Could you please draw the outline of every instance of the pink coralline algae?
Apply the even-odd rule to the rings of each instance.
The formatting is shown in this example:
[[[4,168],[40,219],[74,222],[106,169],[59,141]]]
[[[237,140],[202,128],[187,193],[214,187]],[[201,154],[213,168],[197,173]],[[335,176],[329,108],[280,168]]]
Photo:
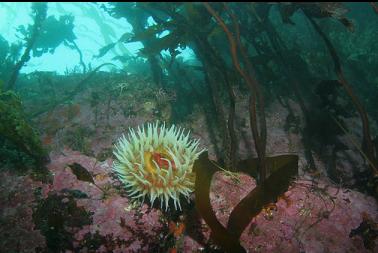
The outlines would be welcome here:
[[[364,252],[371,252],[364,247],[362,239],[358,237],[349,238],[349,232],[361,224],[364,213],[374,220],[378,219],[378,209],[375,200],[356,191],[339,188],[319,181],[309,181],[299,177],[281,199],[272,207],[264,208],[262,212],[253,219],[243,233],[240,240],[243,247],[250,252]],[[233,179],[218,172],[213,178],[211,192],[211,203],[220,222],[225,226],[233,207],[253,189],[255,185],[254,181],[248,175],[239,174],[239,182],[232,181]],[[374,251],[378,250],[376,245]]]
[[[33,181],[29,176],[17,176],[10,173],[0,173],[0,252],[34,252],[38,248],[43,248],[45,245],[45,239],[41,234],[39,230],[35,230],[35,226],[32,217],[36,199],[35,200],[34,193],[41,189],[41,183]]]
[[[2,173],[0,179],[1,184],[0,201],[1,224],[0,231],[1,237],[9,239],[1,241],[1,252],[31,252],[51,246],[55,235],[61,241],[61,250],[68,252],[153,252],[174,247],[179,252],[199,252],[207,247],[215,247],[209,240],[211,231],[204,221],[199,217],[194,206],[184,206],[185,228],[182,234],[174,238],[168,233],[169,215],[158,208],[153,208],[146,204],[138,205],[131,203],[112,171],[112,160],[108,159],[102,162],[77,152],[65,149],[59,154],[51,154],[51,163],[47,166],[53,177],[53,184],[37,182],[26,176],[18,176],[8,173]],[[313,180],[308,174],[295,180],[287,192],[274,204],[268,206],[252,220],[241,236],[240,243],[249,252],[360,252],[377,252],[377,246],[370,251],[365,248],[361,236],[349,237],[351,230],[358,228],[365,216],[374,221],[378,219],[377,205],[374,199],[356,191],[340,188],[322,179]],[[210,194],[211,204],[219,221],[226,227],[231,210],[255,187],[255,180],[244,174],[235,174],[231,177],[218,171],[213,178]],[[55,203],[59,205],[53,210],[60,215],[64,222],[59,231],[47,227],[49,215],[44,219],[45,208]],[[91,174],[97,186],[77,178],[68,165],[78,163]],[[72,240],[67,244],[61,237]],[[170,239],[170,245],[165,245]]]
[[[115,191],[112,187],[118,184],[113,177],[111,170],[112,161],[97,162],[96,159],[82,155],[78,152],[67,151],[64,155],[59,155],[53,158],[49,168],[54,174],[53,191],[61,191],[64,189],[74,189],[85,193],[90,197],[77,199],[77,205],[83,207],[92,214],[92,224],[84,226],[83,229],[76,233],[75,238],[78,241],[77,246],[85,239],[88,234],[101,236],[104,241],[111,240],[118,243],[113,244],[108,242],[107,249],[111,248],[115,252],[125,250],[131,250],[131,252],[148,251],[149,247],[153,247],[154,243],[158,242],[158,238],[162,225],[159,219],[162,213],[158,210],[152,209],[145,204],[142,206],[136,206],[132,205],[126,196],[121,196],[119,192]],[[74,162],[78,163],[85,168],[92,174],[96,184],[102,189],[107,193],[105,193],[90,183],[78,180],[67,165]]]

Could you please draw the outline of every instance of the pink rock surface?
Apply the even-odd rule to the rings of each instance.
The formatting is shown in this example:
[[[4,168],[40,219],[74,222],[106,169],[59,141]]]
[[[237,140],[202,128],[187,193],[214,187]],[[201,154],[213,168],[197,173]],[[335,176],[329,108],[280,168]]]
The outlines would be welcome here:
[[[134,127],[155,119],[152,114],[143,111],[142,100],[130,105],[138,116],[125,116],[124,107],[128,106],[129,100],[119,97],[112,99],[107,97],[97,105],[98,116],[93,108],[84,100],[91,96],[88,91],[76,97],[73,106],[62,106],[40,117],[40,129],[44,134],[43,139],[45,144],[53,147],[50,157],[52,162],[47,166],[53,175],[53,184],[43,184],[28,177],[22,177],[7,173],[1,173],[0,213],[5,225],[0,227],[0,233],[13,239],[0,242],[2,252],[3,248],[10,252],[33,252],[36,247],[45,247],[45,239],[35,227],[32,219],[33,207],[37,204],[33,193],[36,188],[41,187],[42,198],[46,198],[51,194],[61,194],[65,189],[78,190],[86,194],[89,198],[75,198],[76,204],[91,214],[92,223],[74,231],[75,247],[80,248],[80,252],[153,252],[159,243],[164,244],[168,235],[167,226],[167,217],[157,208],[151,208],[147,204],[137,207],[133,206],[112,171],[112,161],[109,154],[106,161],[101,162],[94,158],[72,150],[64,145],[63,138],[68,131],[74,130],[79,126],[94,130],[94,134],[87,139],[90,151],[96,156],[105,150],[112,148],[112,144],[130,127]],[[283,127],[288,112],[275,102],[267,112],[267,125],[268,129],[267,154],[295,153],[299,155],[299,177],[292,185],[285,195],[287,199],[280,199],[271,210],[266,209],[254,218],[241,236],[241,245],[249,252],[304,252],[308,253],[327,252],[367,252],[360,236],[349,238],[350,231],[358,227],[362,220],[362,214],[366,213],[374,222],[378,220],[377,203],[374,199],[356,191],[339,188],[325,177],[315,180],[312,175],[306,173],[303,147],[300,134],[284,132]],[[243,197],[255,187],[255,181],[248,176],[240,173],[238,183],[222,173],[217,173],[213,178],[210,196],[212,205],[218,219],[225,226],[232,210]],[[247,97],[237,104],[237,124],[239,128],[237,135],[239,143],[238,158],[244,158],[255,154],[253,140],[245,112],[247,111]],[[200,220],[201,228],[187,229],[182,236],[175,244],[179,252],[199,252],[210,237],[210,231],[204,221]],[[206,119],[201,113],[182,125],[193,130],[193,138],[201,138],[201,146],[209,149],[210,159],[216,159],[215,148],[206,129]],[[77,179],[67,165],[77,162],[91,173],[97,186]],[[353,176],[353,163],[345,159],[340,159],[337,169]],[[101,238],[101,242],[95,250],[85,244],[86,239],[96,235]],[[320,172],[326,173],[323,163],[315,153],[314,158]],[[354,153],[353,159],[361,164],[361,159],[356,151],[352,149],[348,152]],[[292,104],[296,114],[300,115],[298,105]],[[106,197],[98,187],[104,189],[107,193]],[[195,235],[203,240],[195,240]],[[190,215],[184,209],[184,215]],[[378,245],[373,251],[378,252]]]
[[[79,190],[87,194],[89,198],[78,199],[77,204],[92,213],[92,224],[84,226],[75,236],[76,240],[82,241],[87,233],[95,234],[96,233],[104,237],[111,237],[114,241],[118,240],[120,242],[111,249],[115,252],[118,250],[126,250],[131,252],[148,251],[150,245],[154,245],[153,239],[157,239],[162,229],[162,225],[159,219],[161,215],[160,210],[152,209],[145,204],[141,206],[131,208],[129,199],[111,188],[119,183],[113,177],[111,170],[112,161],[110,159],[103,162],[97,162],[96,159],[85,156],[79,153],[66,150],[65,154],[54,156],[49,168],[54,174],[54,182],[50,190],[59,192],[64,189],[74,189]],[[103,193],[99,188],[88,182],[78,180],[67,165],[75,162],[79,164],[88,170],[92,174],[96,184],[103,189],[110,189],[105,199]]]
[[[378,207],[374,198],[366,196],[356,191],[343,189],[321,182],[312,182],[301,178],[296,180],[285,194],[286,198],[278,201],[273,211],[264,210],[252,220],[241,236],[241,245],[250,252],[368,252],[372,252],[365,249],[361,237],[348,238],[351,230],[357,228],[362,221],[362,216],[364,212],[373,220],[378,221]],[[232,210],[238,202],[248,194],[255,186],[255,182],[249,176],[240,174],[240,183],[236,183],[222,173],[217,173],[213,179],[211,189],[211,203],[218,219],[225,226]],[[378,250],[377,245],[374,251]]]
[[[32,208],[35,203],[33,192],[37,187],[41,187],[43,198],[52,193],[61,193],[64,189],[79,190],[87,194],[88,198],[76,199],[76,204],[91,213],[92,222],[75,232],[75,247],[81,247],[81,252],[94,252],[83,246],[87,237],[97,234],[103,238],[103,244],[97,248],[95,252],[150,252],[163,238],[167,238],[166,224],[162,220],[163,214],[159,209],[151,208],[146,204],[131,208],[129,200],[122,190],[111,169],[112,159],[100,162],[93,158],[65,149],[62,154],[51,155],[52,160],[48,167],[54,176],[53,184],[49,185],[34,181],[28,177],[19,177],[6,173],[1,176],[2,190],[0,202],[1,206],[1,217],[7,221],[6,226],[1,228],[1,233],[7,233],[14,238],[25,238],[20,245],[14,245],[15,241],[3,242],[3,248],[18,249],[44,247],[44,237],[34,227],[32,216]],[[350,231],[358,227],[362,220],[362,213],[366,214],[373,220],[378,220],[377,204],[375,200],[356,191],[339,188],[325,180],[308,180],[311,176],[307,175],[296,180],[285,194],[286,199],[280,199],[270,211],[266,209],[253,219],[243,233],[240,240],[243,247],[251,252],[372,252],[365,249],[362,240],[359,236],[349,238]],[[247,175],[239,174],[239,181],[234,180],[219,171],[213,178],[211,189],[211,203],[218,219],[225,226],[232,210],[243,197],[255,187],[255,181]],[[67,165],[77,162],[91,173],[97,185],[108,192],[105,199],[102,191],[90,183],[78,180]],[[187,230],[177,249],[183,252],[192,252],[205,247],[190,236]],[[193,232],[202,234],[206,241],[209,237],[210,233],[202,219],[203,228]],[[20,252],[34,252],[26,250]]]
[[[33,181],[29,176],[16,176],[10,173],[1,172],[0,175],[0,218],[0,252],[35,252],[36,248],[45,246],[45,239],[41,234],[39,230],[35,230],[35,226],[33,222],[33,208],[36,204],[34,193],[41,185],[41,183]]]

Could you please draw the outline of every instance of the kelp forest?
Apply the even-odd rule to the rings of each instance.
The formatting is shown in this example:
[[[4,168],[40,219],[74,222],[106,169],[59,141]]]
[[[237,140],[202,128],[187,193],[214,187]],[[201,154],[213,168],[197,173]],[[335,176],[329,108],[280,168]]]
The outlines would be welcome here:
[[[15,40],[0,36],[0,252],[347,252],[378,252],[378,237],[378,6],[376,2],[352,3],[333,2],[291,3],[134,2],[48,3],[38,2],[27,5],[31,22],[14,28]],[[72,64],[64,70],[43,71],[48,56],[55,62]],[[92,32],[91,40],[99,44],[94,52],[81,43],[81,31]],[[0,9],[16,20],[18,3],[2,3]],[[79,24],[78,14],[67,11],[70,4],[94,25]],[[130,47],[138,42],[141,48],[132,54]],[[124,31],[117,24],[127,24],[132,28]],[[67,58],[55,56],[66,49]]]

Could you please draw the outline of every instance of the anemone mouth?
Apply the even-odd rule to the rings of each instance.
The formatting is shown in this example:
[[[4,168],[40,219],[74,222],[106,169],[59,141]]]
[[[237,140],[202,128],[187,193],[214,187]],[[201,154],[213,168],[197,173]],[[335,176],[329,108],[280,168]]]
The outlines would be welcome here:
[[[176,209],[181,209],[180,200],[180,196],[184,196],[188,199],[191,193],[194,189],[194,181],[195,177],[192,169],[194,162],[204,150],[198,151],[199,140],[189,140],[189,133],[184,134],[185,130],[181,128],[177,128],[173,125],[169,128],[165,128],[165,123],[159,126],[158,121],[154,124],[147,124],[147,127],[138,127],[136,133],[133,129],[129,129],[128,139],[123,135],[118,141],[113,152],[117,159],[113,164],[113,168],[128,190],[130,196],[135,199],[142,199],[142,204],[147,196],[152,206],[156,199],[160,199],[161,208],[164,203],[167,210],[169,203],[172,199]]]
[[[160,169],[169,169],[170,163],[171,165],[173,170],[177,170],[176,165],[173,159],[169,153],[162,147],[159,147],[159,148],[153,151],[145,151],[144,154],[144,158],[146,169],[148,172],[156,174],[156,167],[154,163],[156,163]]]

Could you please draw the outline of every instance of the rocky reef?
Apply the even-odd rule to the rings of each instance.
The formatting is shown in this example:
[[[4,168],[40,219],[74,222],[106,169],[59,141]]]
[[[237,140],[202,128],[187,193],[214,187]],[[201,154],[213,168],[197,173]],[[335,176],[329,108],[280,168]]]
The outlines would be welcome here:
[[[165,211],[156,206],[131,201],[112,170],[112,146],[118,137],[129,128],[154,119],[163,120],[166,116],[155,114],[147,104],[158,90],[133,91],[135,97],[144,94],[139,103],[121,98],[129,95],[125,89],[108,103],[106,99],[94,105],[88,99],[94,91],[89,90],[74,98],[70,106],[62,105],[37,117],[34,122],[43,134],[42,139],[44,147],[50,149],[50,162],[46,166],[53,179],[49,182],[42,182],[28,175],[20,175],[11,170],[2,170],[0,178],[1,183],[0,200],[0,225],[1,249],[5,252],[171,252],[216,252],[220,250],[210,239],[211,230],[197,212],[193,201],[184,205],[182,212]],[[252,219],[240,238],[241,245],[250,252],[373,252],[378,250],[376,242],[376,222],[378,218],[378,207],[374,198],[330,180],[321,160],[315,160],[320,172],[309,171],[306,166],[301,137],[296,131],[283,131],[288,112],[278,104],[273,103],[268,110],[267,119],[269,131],[267,154],[294,153],[299,154],[299,174],[287,191],[277,202],[264,206],[262,212]],[[255,180],[246,174],[217,172],[212,181],[210,193],[211,204],[219,221],[226,227],[230,212],[244,196],[256,186]],[[201,147],[208,147],[210,159],[217,158],[206,129],[204,116],[197,109],[181,125],[192,130],[193,136],[201,138]],[[254,151],[248,141],[248,131],[240,133],[239,157],[243,158]],[[77,164],[87,171],[92,179],[88,180],[71,169],[71,164]],[[337,169],[344,170],[346,179],[352,162],[345,160]],[[242,112],[237,112],[238,120],[243,125]],[[106,116],[111,111],[111,117]],[[293,103],[294,109],[298,106]]]

